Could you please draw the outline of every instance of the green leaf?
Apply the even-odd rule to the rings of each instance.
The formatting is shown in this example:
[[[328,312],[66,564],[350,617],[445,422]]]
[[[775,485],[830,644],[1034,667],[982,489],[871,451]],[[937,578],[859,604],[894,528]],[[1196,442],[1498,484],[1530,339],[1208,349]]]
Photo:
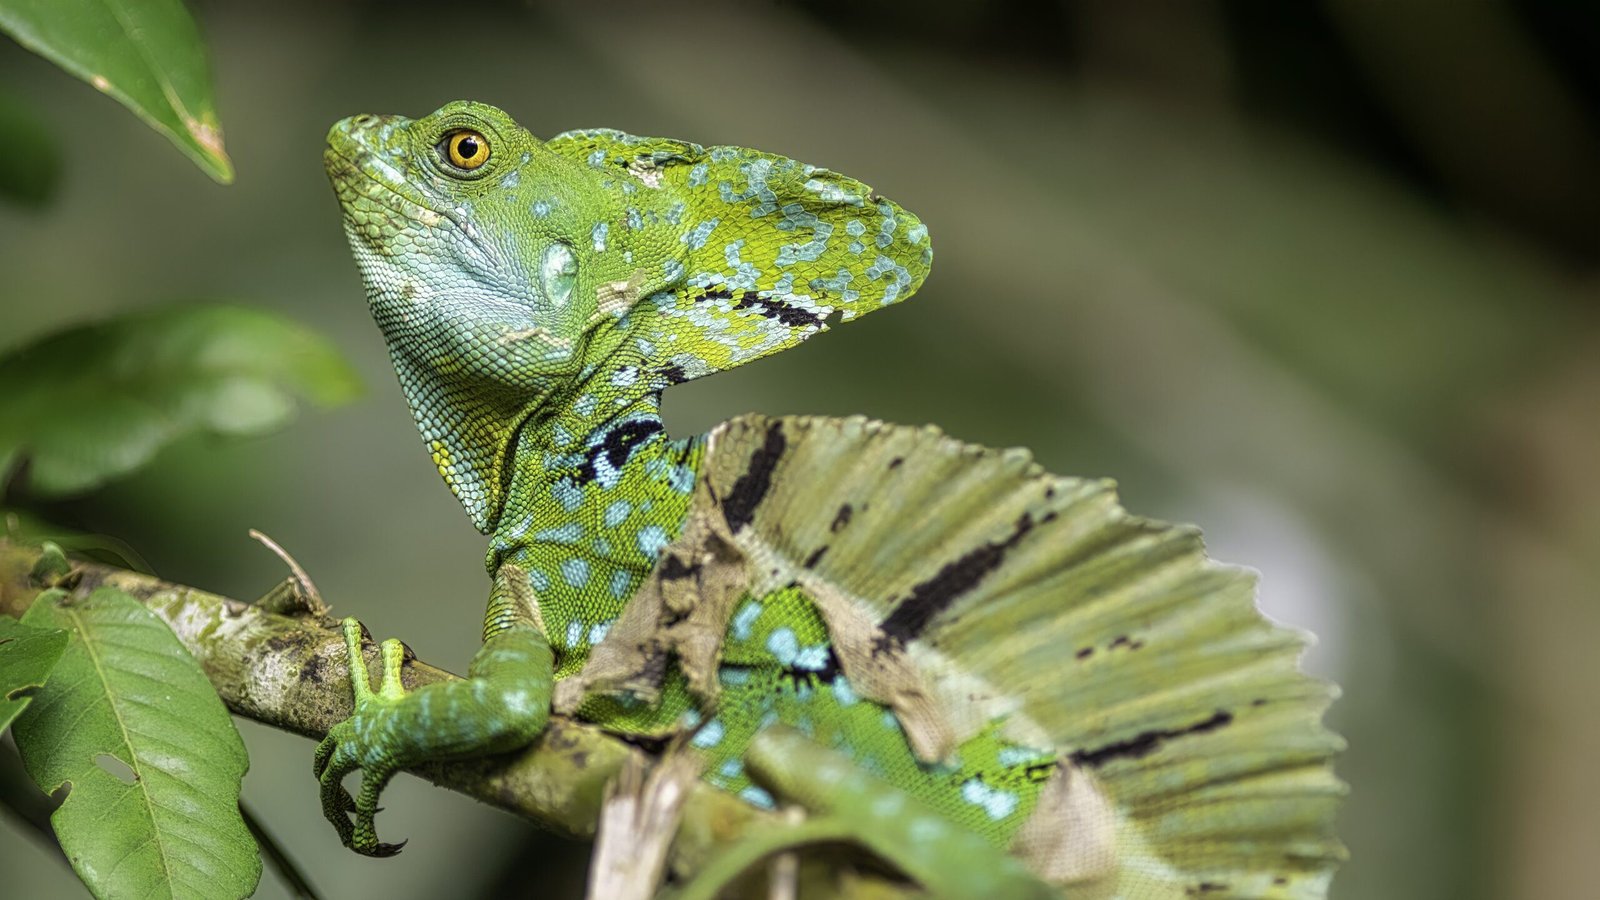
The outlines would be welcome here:
[[[111,535],[78,531],[40,517],[25,510],[10,508],[0,505],[0,538],[24,544],[53,543],[74,555],[104,562],[144,574],[153,575],[154,570],[150,563],[128,542]],[[0,473],[6,469],[4,460],[0,458]]]
[[[48,793],[69,787],[67,797],[50,821],[77,874],[97,897],[223,898],[248,896],[262,871],[259,856],[238,809],[241,778],[249,761],[228,713],[199,666],[162,621],[121,590],[101,586],[87,600],[71,602],[61,595],[43,595],[24,617],[24,624],[69,629],[72,637],[52,676],[12,728],[28,775]]]
[[[359,390],[354,374],[329,343],[309,330],[269,313],[234,307],[209,305],[169,307],[70,329],[0,357],[0,461],[30,457],[30,485],[43,494],[63,494],[88,489],[139,467],[172,440],[196,431],[236,435],[260,433],[280,426],[293,415],[296,394],[324,407],[344,402]]]
[[[42,686],[66,648],[68,636],[65,631],[27,626],[8,616],[0,616],[0,732],[4,730],[29,704],[35,691]]]
[[[150,125],[161,132],[219,183],[232,182],[233,167],[223,148],[222,132],[214,106],[206,49],[195,23],[179,0],[0,0],[0,28],[25,46],[122,103]]]
[[[39,207],[52,195],[59,180],[60,170],[59,156],[48,141],[40,140],[41,136],[49,134],[49,130],[27,105],[9,92],[0,91],[0,197],[27,206]]]

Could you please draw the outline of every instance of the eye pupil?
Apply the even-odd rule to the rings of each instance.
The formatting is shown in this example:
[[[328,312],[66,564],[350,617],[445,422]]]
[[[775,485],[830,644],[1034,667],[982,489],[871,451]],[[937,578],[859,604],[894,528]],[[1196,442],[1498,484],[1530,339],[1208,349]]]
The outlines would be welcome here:
[[[462,130],[448,136],[444,143],[444,149],[449,163],[459,169],[474,170],[484,165],[489,159],[490,149],[487,141],[476,131]]]

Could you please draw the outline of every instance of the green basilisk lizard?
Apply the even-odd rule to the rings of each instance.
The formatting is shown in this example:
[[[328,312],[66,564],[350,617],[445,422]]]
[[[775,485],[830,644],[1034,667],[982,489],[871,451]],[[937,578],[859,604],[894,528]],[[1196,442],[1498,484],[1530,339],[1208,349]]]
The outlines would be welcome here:
[[[508,751],[537,737],[554,705],[624,736],[667,736],[687,730],[707,781],[763,808],[790,803],[945,896],[1322,897],[1341,850],[1329,823],[1343,788],[1329,769],[1341,742],[1319,723],[1333,689],[1298,673],[1303,636],[1268,624],[1254,608],[1252,578],[1206,560],[1196,532],[1126,516],[1108,484],[1049,476],[1020,451],[985,451],[935,432],[854,419],[740,417],[705,435],[672,440],[657,409],[663,389],[792,347],[821,330],[910,297],[930,270],[929,235],[917,218],[854,179],[768,153],[589,129],[538,140],[493,106],[457,101],[420,120],[363,114],[335,124],[324,156],[371,306],[429,453],[476,527],[491,537],[485,639],[464,680],[403,692],[398,641],[385,641],[382,686],[372,690],[359,651],[360,625],[345,620],[356,709],[317,749],[324,810],[350,848],[372,856],[396,852],[373,829],[379,794],[395,770],[424,761]],[[339,781],[359,767],[364,781],[353,799]]]

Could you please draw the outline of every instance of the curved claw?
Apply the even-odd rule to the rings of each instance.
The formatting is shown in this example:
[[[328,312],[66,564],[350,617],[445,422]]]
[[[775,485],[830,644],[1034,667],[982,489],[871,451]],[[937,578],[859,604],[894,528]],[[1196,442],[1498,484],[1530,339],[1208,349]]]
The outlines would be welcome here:
[[[373,692],[360,647],[361,627],[353,617],[343,621],[355,707],[350,718],[335,725],[317,747],[313,769],[319,781],[324,815],[333,825],[345,846],[365,856],[384,857],[396,855],[406,842],[390,843],[378,841],[374,822],[379,796],[399,766],[363,739],[374,721],[388,712],[386,707],[404,695],[399,676],[401,648],[398,642],[385,641],[381,651],[386,665],[380,690]],[[353,797],[343,785],[343,779],[356,770],[364,770],[358,796]]]

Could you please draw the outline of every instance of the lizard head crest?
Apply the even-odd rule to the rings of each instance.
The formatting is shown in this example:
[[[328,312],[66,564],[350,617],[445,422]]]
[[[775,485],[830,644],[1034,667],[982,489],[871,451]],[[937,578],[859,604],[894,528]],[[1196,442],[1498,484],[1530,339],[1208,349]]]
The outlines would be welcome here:
[[[480,529],[491,530],[499,513],[503,478],[517,430],[532,414],[574,401],[590,378],[644,394],[778,352],[824,330],[832,316],[847,320],[906,298],[921,284],[932,258],[925,229],[917,219],[859,182],[788,158],[735,147],[713,147],[604,130],[573,131],[541,142],[492,105],[456,101],[421,119],[365,115],[344,119],[329,132],[325,161],[369,298],[421,431],[442,474]]]

